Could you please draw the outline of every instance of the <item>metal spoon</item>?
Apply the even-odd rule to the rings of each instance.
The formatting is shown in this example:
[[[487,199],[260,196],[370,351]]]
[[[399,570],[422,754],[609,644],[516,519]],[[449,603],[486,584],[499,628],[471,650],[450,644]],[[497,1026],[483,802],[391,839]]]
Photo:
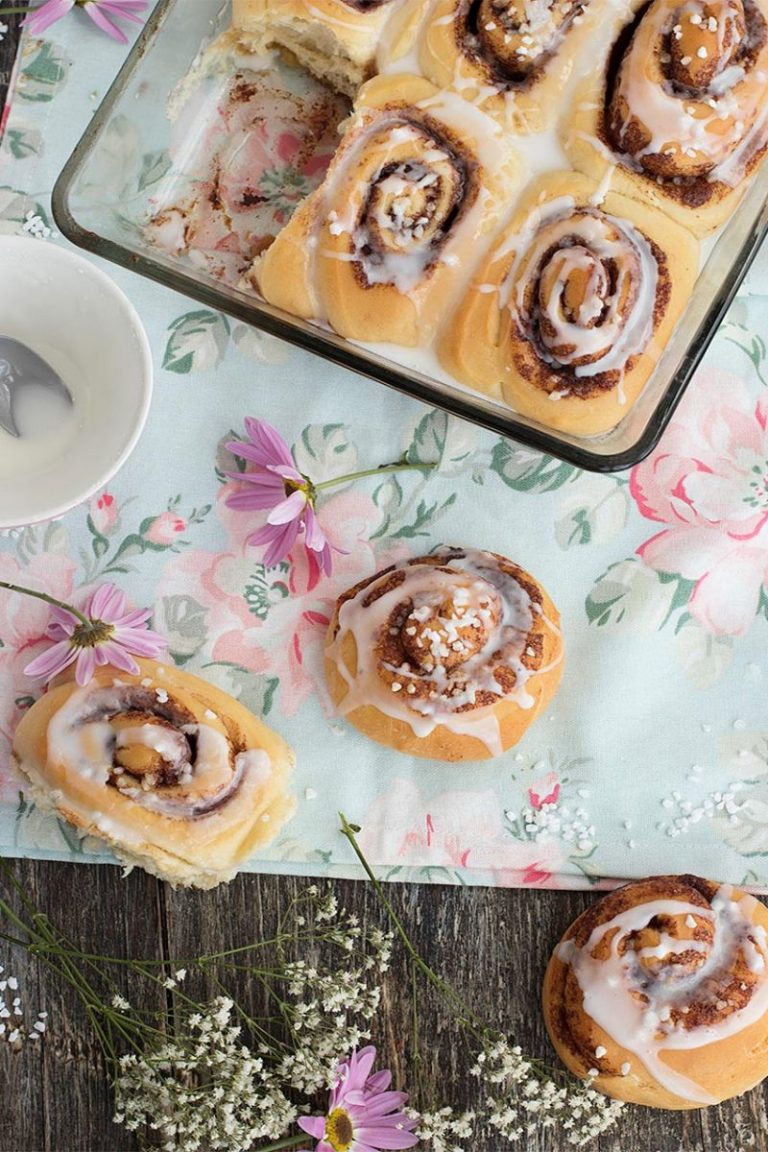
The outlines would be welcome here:
[[[66,400],[71,406],[73,402],[71,393],[60,377],[42,357],[20,341],[0,335],[0,427],[17,439],[21,435],[14,418],[13,408],[16,391],[27,384],[36,384],[44,387]]]

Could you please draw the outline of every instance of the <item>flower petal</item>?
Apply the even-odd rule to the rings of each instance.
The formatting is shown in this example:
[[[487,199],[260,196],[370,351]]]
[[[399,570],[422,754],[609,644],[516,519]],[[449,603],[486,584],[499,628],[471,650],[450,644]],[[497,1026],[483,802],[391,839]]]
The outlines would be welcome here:
[[[308,502],[305,515],[305,541],[306,547],[312,551],[321,552],[327,545],[327,539],[322,529],[319,524],[317,517],[311,504]]]
[[[307,505],[307,497],[304,492],[296,491],[273,508],[268,517],[268,523],[272,525],[279,525],[300,520]]]
[[[255,445],[261,448],[270,463],[275,464],[293,464],[293,459],[290,449],[275,426],[264,420],[247,417],[244,422],[246,432]]]
[[[48,681],[52,679],[73,662],[77,655],[77,649],[66,640],[62,640],[32,660],[24,669],[24,674],[31,678]]]
[[[313,1116],[311,1117],[299,1117],[297,1121],[299,1127],[305,1132],[314,1138],[319,1140],[323,1138],[325,1132],[326,1120],[325,1116]]]
[[[108,12],[120,18],[132,21],[138,24],[143,24],[144,20],[135,13],[146,10],[147,5],[146,0],[92,0]]]
[[[136,662],[127,650],[120,644],[113,641],[108,641],[99,647],[99,651],[100,655],[106,658],[106,662],[117,669],[135,675],[139,673],[139,667]]]
[[[76,681],[79,686],[84,687],[90,682],[95,672],[97,664],[97,660],[96,649],[91,648],[78,649],[76,664]]]
[[[265,567],[273,567],[288,555],[298,535],[300,525],[299,521],[293,520],[287,524],[278,526],[267,524],[249,537],[247,543],[256,546],[269,545],[264,558]]]
[[[75,0],[48,0],[42,6],[26,16],[23,25],[33,36],[39,35],[69,12],[75,5]]]
[[[101,10],[100,6],[92,1],[85,5],[84,10],[94,23],[111,38],[119,43],[128,44],[128,39],[124,32],[115,25]]]
[[[128,652],[140,656],[152,658],[167,648],[168,642],[166,638],[150,629],[136,629],[120,627],[115,627],[110,643],[114,642],[122,646]]]
[[[226,506],[232,509],[247,511],[272,509],[284,499],[284,489],[281,482],[278,489],[250,487],[227,497],[225,501]]]
[[[127,599],[124,593],[113,583],[106,583],[97,588],[89,598],[86,609],[86,613],[90,618],[104,621],[110,623],[127,611]]]
[[[419,1143],[419,1137],[414,1133],[407,1130],[404,1123],[403,1129],[379,1127],[355,1128],[355,1137],[370,1144],[375,1148],[384,1152],[391,1149],[406,1149],[414,1146]]]

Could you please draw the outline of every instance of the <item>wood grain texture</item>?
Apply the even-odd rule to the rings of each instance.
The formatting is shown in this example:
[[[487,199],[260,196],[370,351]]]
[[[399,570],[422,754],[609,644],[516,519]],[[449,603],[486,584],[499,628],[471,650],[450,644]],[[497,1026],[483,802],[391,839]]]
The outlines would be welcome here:
[[[552,1060],[539,1009],[541,979],[550,951],[568,925],[593,898],[590,894],[392,885],[391,898],[419,948],[478,1013],[513,1033],[526,1052]],[[139,958],[181,956],[243,944],[270,930],[279,913],[306,882],[289,877],[245,876],[212,893],[173,892],[141,872],[123,879],[118,868],[24,861],[12,864],[19,881],[65,934],[98,951]],[[133,1152],[133,1140],[111,1122],[111,1103],[99,1051],[73,995],[35,962],[0,945],[0,962],[17,976],[29,1011],[48,1010],[50,1032],[40,1044],[28,1044],[18,1055],[0,1043],[0,1152]],[[422,1060],[416,1068],[408,1023],[412,1007],[409,971],[400,953],[386,982],[375,1037],[399,1082],[407,1085],[424,1106],[448,1102],[458,1109],[474,1105],[476,1084],[466,1073],[471,1056],[450,1017],[426,990],[419,997]],[[594,1147],[604,1152],[768,1152],[767,1091],[759,1089],[737,1101],[706,1111],[682,1114],[630,1109],[618,1128]],[[368,885],[343,881],[334,885],[341,902],[364,918],[381,916],[373,893]],[[5,17],[11,30],[0,44],[0,110],[15,51],[17,18]],[[546,1131],[524,1142],[529,1152],[566,1152],[565,1140]],[[470,1152],[500,1152],[500,1141],[475,1140]]]

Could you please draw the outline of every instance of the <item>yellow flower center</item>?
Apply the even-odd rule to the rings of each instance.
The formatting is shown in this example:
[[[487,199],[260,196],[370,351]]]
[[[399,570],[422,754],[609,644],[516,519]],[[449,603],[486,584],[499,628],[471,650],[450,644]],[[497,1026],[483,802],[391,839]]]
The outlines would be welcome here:
[[[325,1139],[336,1152],[347,1152],[354,1140],[354,1131],[351,1119],[345,1109],[337,1108],[326,1118]]]
[[[311,480],[304,475],[302,483],[289,479],[284,480],[284,491],[287,498],[297,491],[301,491],[306,497],[309,503],[314,504],[316,493]]]
[[[115,631],[113,625],[97,620],[92,620],[87,624],[81,624],[76,627],[71,638],[71,644],[78,648],[93,648],[109,640]]]

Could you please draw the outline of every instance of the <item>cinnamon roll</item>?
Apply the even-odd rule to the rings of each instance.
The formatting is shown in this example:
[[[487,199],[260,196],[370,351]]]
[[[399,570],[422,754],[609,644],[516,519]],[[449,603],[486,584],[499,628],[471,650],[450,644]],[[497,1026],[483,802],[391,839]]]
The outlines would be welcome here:
[[[603,190],[582,173],[555,173],[532,184],[484,264],[480,267],[438,342],[441,364],[463,383],[503,399],[517,411],[545,426],[580,435],[597,435],[617,426],[642,391],[687,301],[698,271],[698,246],[691,235],[656,210]]]
[[[14,759],[30,781],[32,796],[42,805],[54,810],[83,833],[105,840],[125,864],[137,865],[175,885],[209,888],[231,878],[256,849],[274,839],[295,805],[286,787],[294,756],[283,740],[231,697],[204,681],[172,667],[143,660],[137,676],[100,668],[89,685],[80,689],[72,680],[51,689],[24,715],[14,738]]]
[[[626,885],[595,903],[569,928],[550,961],[544,981],[544,1015],[552,1042],[567,1067],[579,1076],[596,1075],[594,1086],[608,1095],[634,1103],[669,1109],[691,1109],[721,1102],[755,1087],[768,1073],[768,910],[755,899],[732,886],[685,875],[656,877]]]
[[[567,131],[566,147],[574,166],[601,179],[612,171],[611,186],[617,191],[647,199],[701,236],[719,226],[731,213],[768,148],[768,0],[652,0],[650,4],[634,5],[634,15],[615,40],[602,76],[598,73],[585,84],[578,95],[576,114]]]
[[[594,34],[594,25],[599,4],[591,0],[454,0],[434,0],[429,6],[421,5],[420,19],[412,20],[412,37],[421,72],[437,86],[454,90],[515,131],[522,133],[541,131],[552,118],[559,98],[590,33]],[[379,67],[387,68],[386,53],[379,52]]]
[[[233,0],[232,22],[240,37],[252,50],[258,52],[272,46],[288,49],[300,64],[336,89],[353,97],[363,82],[374,73],[376,48],[385,25],[394,11],[402,6],[404,0]]]
[[[476,760],[497,756],[516,743],[555,694],[562,674],[563,647],[557,610],[539,582],[514,563],[497,554],[470,549],[443,548],[430,555],[395,565],[356,585],[340,598],[329,630],[326,652],[326,675],[332,697],[343,715],[369,738],[411,755],[445,761]]]
[[[472,260],[481,237],[495,224],[516,178],[517,166],[513,152],[498,124],[451,93],[439,91],[422,78],[407,75],[378,77],[363,88],[354,115],[322,186],[303,203],[268,251],[254,265],[252,277],[268,302],[305,319],[326,321],[342,336],[363,341],[389,341],[408,346],[427,344],[460,285],[456,270]]]

